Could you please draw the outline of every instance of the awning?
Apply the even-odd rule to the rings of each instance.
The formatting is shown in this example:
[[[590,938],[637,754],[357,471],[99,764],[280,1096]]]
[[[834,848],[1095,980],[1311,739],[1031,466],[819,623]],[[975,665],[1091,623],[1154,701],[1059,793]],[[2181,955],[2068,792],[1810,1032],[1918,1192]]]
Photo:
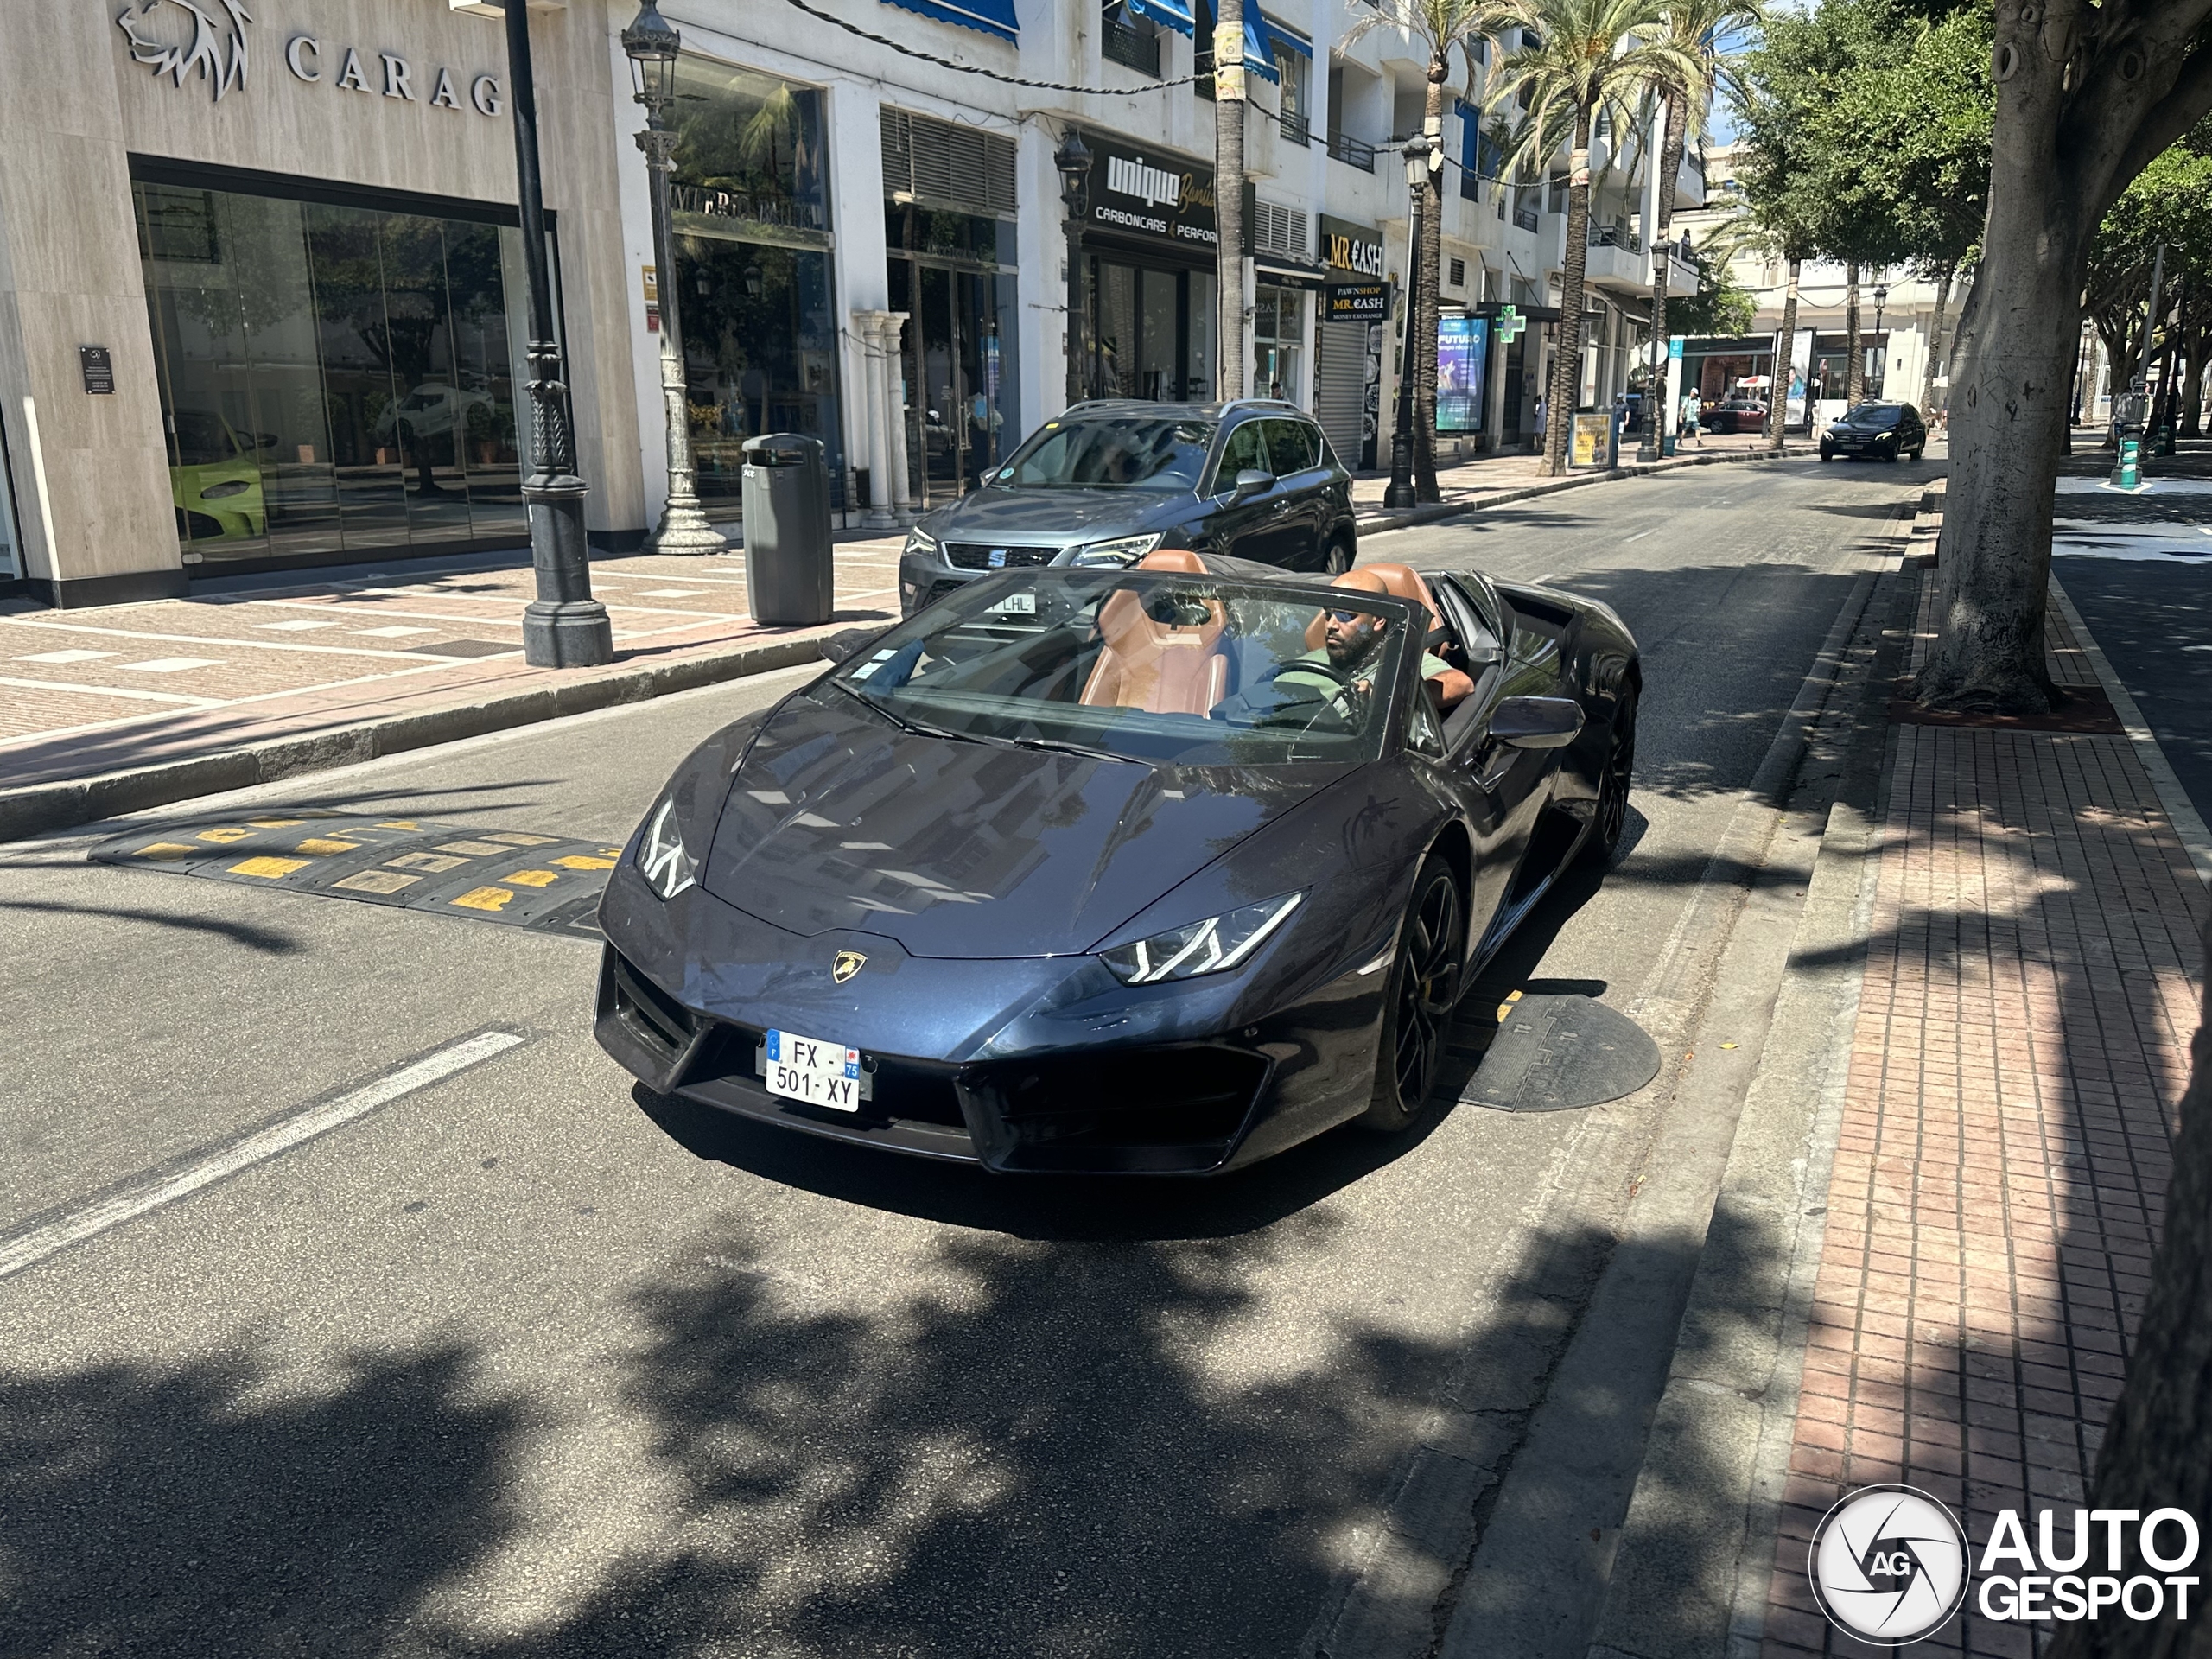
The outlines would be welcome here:
[[[1009,42],[1018,44],[1018,22],[1012,0],[887,0],[907,10],[939,21],[978,29]]]
[[[1262,14],[1262,19],[1267,38],[1271,45],[1279,45],[1295,54],[1312,60],[1313,49],[1309,41]]]
[[[1244,19],[1246,66],[1249,72],[1273,84],[1279,79],[1268,41],[1279,41],[1291,50],[1312,57],[1311,45],[1267,21],[1255,5],[1247,9]],[[1197,40],[1196,0],[1126,0],[1131,12]],[[922,10],[924,0],[893,0],[893,3],[907,4]],[[1010,9],[1010,0],[970,0],[971,3],[1005,4]]]

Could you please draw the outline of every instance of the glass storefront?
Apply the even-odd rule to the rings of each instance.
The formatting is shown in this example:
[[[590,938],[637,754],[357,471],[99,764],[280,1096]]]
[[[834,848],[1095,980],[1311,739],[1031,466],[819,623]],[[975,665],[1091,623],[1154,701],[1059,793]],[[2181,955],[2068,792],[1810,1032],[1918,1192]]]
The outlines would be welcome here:
[[[1217,304],[1215,278],[1203,271],[1146,267],[1102,256],[1091,258],[1093,316],[1091,396],[1163,401],[1205,401],[1212,385]]]
[[[187,563],[289,563],[527,539],[514,409],[524,334],[519,232],[497,224],[137,181],[133,200],[166,428],[177,528]]]
[[[1264,285],[1256,287],[1254,318],[1255,356],[1252,396],[1297,401],[1299,396],[1300,364],[1305,341],[1301,292],[1295,289]]]
[[[677,69],[677,144],[671,196],[677,267],[675,291],[683,336],[699,496],[717,520],[738,518],[741,493],[741,445],[747,439],[769,432],[802,432],[824,443],[835,507],[845,505],[843,449],[836,364],[837,328],[833,304],[821,92],[752,71],[686,56]]]
[[[894,202],[887,205],[889,309],[908,314],[904,340],[910,491],[925,507],[964,493],[1009,453],[1022,437],[1018,395],[1019,308],[1014,221]]]

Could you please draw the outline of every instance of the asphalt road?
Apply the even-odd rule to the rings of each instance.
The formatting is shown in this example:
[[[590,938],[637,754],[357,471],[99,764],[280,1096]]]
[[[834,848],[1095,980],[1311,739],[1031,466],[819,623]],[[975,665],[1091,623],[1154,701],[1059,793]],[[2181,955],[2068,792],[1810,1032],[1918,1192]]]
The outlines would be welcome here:
[[[1277,1656],[1294,1652],[1440,1397],[1523,1418],[1604,1255],[1604,1240],[1564,1235],[1551,1208],[1588,1115],[1445,1110],[1398,1144],[1344,1131],[1228,1182],[1166,1187],[1002,1181],[721,1122],[650,1116],[588,1033],[595,950],[574,939],[84,861],[82,836],[0,849],[0,974],[12,988],[0,1159],[0,1237],[196,1159],[320,1101],[351,1120],[0,1280],[0,1641],[10,1654]],[[1625,1007],[1646,992],[1709,850],[1770,742],[1878,529],[1923,469],[1726,466],[1605,486],[1369,542],[1362,554],[1548,578],[1612,602],[1640,636],[1648,677],[1631,849],[1613,874],[1553,899],[1475,998],[1562,982]],[[255,791],[252,804],[339,806],[504,830],[620,839],[693,741],[798,682],[789,673]],[[359,1092],[487,1029],[522,1040],[385,1104]]]

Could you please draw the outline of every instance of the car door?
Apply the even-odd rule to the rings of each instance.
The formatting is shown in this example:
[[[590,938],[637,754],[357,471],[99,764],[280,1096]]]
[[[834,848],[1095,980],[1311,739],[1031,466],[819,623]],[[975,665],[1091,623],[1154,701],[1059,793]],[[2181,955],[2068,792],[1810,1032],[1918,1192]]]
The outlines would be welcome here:
[[[1900,416],[1900,430],[1897,444],[1900,454],[1909,449],[1916,454],[1924,447],[1927,433],[1923,420],[1914,405],[1904,405]]]
[[[1433,589],[1460,644],[1475,690],[1445,721],[1446,778],[1465,804],[1471,828],[1479,824],[1470,930],[1480,936],[1516,897],[1514,878],[1520,871],[1549,794],[1558,752],[1515,748],[1491,737],[1488,723],[1498,703],[1513,696],[1560,696],[1559,632],[1533,616],[1524,623],[1486,583],[1454,577],[1439,581]]]
[[[1297,418],[1272,418],[1264,422],[1267,447],[1282,499],[1267,521],[1268,543],[1277,552],[1269,561],[1292,569],[1320,570],[1325,566],[1325,538],[1330,473],[1323,465],[1319,429]]]
[[[1208,543],[1219,553],[1269,563],[1279,563],[1268,556],[1268,531],[1281,486],[1237,502],[1234,498],[1235,481],[1240,470],[1272,472],[1263,432],[1264,422],[1252,418],[1233,426],[1224,439],[1211,484],[1211,505],[1207,532]]]

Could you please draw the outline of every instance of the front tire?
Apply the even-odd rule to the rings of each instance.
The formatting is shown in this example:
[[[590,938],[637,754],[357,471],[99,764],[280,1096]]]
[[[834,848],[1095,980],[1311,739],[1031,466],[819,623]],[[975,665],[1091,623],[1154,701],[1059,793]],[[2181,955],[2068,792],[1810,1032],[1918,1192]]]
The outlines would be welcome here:
[[[1432,854],[1422,861],[1400,935],[1386,995],[1373,1098],[1357,1122],[1363,1128],[1385,1135],[1401,1132],[1415,1122],[1434,1086],[1459,991],[1464,950],[1465,911],[1458,879],[1446,861]]]
[[[1636,692],[1624,690],[1618,705],[1609,738],[1607,756],[1591,830],[1586,840],[1580,862],[1599,868],[1610,864],[1617,854],[1624,833],[1635,756],[1637,704]]]
[[[1323,557],[1323,573],[1331,579],[1344,575],[1352,568],[1355,555],[1353,548],[1350,542],[1340,537],[1330,542],[1325,550]]]
[[[1820,452],[1820,460],[1824,463],[1834,461],[1834,453],[1829,448],[1823,446]]]

